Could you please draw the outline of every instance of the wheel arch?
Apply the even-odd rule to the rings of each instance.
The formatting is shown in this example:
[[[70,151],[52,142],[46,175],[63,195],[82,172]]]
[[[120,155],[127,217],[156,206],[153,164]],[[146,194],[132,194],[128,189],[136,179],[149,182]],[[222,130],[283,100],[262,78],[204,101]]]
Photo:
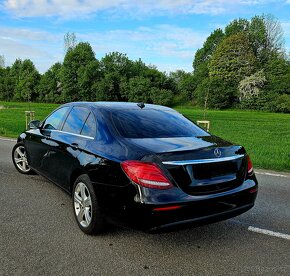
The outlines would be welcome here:
[[[72,193],[73,187],[74,184],[76,180],[80,175],[84,174],[89,175],[85,172],[86,171],[80,168],[76,168],[78,169],[75,169],[72,173],[70,177],[69,186],[69,192]]]

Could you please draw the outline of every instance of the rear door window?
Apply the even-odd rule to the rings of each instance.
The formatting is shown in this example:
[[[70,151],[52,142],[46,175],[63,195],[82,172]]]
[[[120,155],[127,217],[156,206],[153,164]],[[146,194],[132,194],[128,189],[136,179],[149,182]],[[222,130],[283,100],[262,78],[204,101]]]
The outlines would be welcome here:
[[[66,120],[62,130],[66,132],[72,133],[75,134],[81,134],[81,132],[86,121],[90,113],[90,112],[87,108],[83,107],[73,107],[71,111]]]

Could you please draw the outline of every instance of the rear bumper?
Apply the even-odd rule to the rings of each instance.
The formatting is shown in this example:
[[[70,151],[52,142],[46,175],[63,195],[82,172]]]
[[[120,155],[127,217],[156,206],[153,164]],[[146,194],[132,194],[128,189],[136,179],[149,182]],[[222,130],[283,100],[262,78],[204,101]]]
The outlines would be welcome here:
[[[258,192],[253,192],[257,187],[256,185],[255,187],[237,192],[216,197],[199,200],[194,200],[175,203],[176,204],[137,204],[126,210],[126,225],[147,231],[157,231],[165,229],[186,226],[198,226],[223,220],[239,215],[247,211],[253,207]],[[169,210],[161,211],[155,209],[157,208],[167,206],[173,206],[171,205],[180,206],[180,208],[175,210]]]
[[[173,222],[156,226],[149,229],[149,232],[156,232],[164,230],[172,229],[177,227],[190,226],[195,226],[195,227],[203,225],[220,221],[228,219],[239,215],[247,211],[252,208],[254,205],[252,202],[252,204],[248,204],[244,206],[238,207],[232,210],[228,210],[223,212],[213,214],[201,217],[194,218],[183,220]]]

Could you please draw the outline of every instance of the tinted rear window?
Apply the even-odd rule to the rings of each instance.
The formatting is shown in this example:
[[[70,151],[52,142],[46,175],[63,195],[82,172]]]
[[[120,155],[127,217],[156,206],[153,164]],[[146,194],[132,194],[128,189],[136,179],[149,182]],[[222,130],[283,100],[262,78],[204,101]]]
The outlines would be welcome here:
[[[138,110],[116,110],[111,112],[111,118],[115,127],[120,135],[127,138],[157,138],[180,137],[184,137],[207,136],[208,134],[190,121],[180,114],[176,112],[172,111],[163,111],[151,109],[142,109]]]

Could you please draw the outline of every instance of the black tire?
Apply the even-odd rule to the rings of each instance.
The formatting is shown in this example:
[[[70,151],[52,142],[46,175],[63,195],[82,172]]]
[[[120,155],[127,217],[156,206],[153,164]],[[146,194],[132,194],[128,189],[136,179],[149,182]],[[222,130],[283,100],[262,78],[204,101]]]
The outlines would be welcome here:
[[[104,218],[99,206],[94,188],[89,178],[86,174],[83,174],[78,177],[75,182],[73,187],[72,194],[72,200],[74,215],[77,223],[80,229],[85,233],[90,235],[95,234],[99,234],[103,232],[105,224]],[[86,200],[90,197],[91,206],[89,207]],[[82,188],[84,192],[85,196],[82,196]],[[88,219],[90,216],[90,220]]]
[[[24,145],[23,142],[19,142],[13,147],[12,152],[12,160],[15,167],[18,171],[19,172],[23,174],[32,174],[34,173],[31,168],[30,168],[26,158],[26,150]]]

